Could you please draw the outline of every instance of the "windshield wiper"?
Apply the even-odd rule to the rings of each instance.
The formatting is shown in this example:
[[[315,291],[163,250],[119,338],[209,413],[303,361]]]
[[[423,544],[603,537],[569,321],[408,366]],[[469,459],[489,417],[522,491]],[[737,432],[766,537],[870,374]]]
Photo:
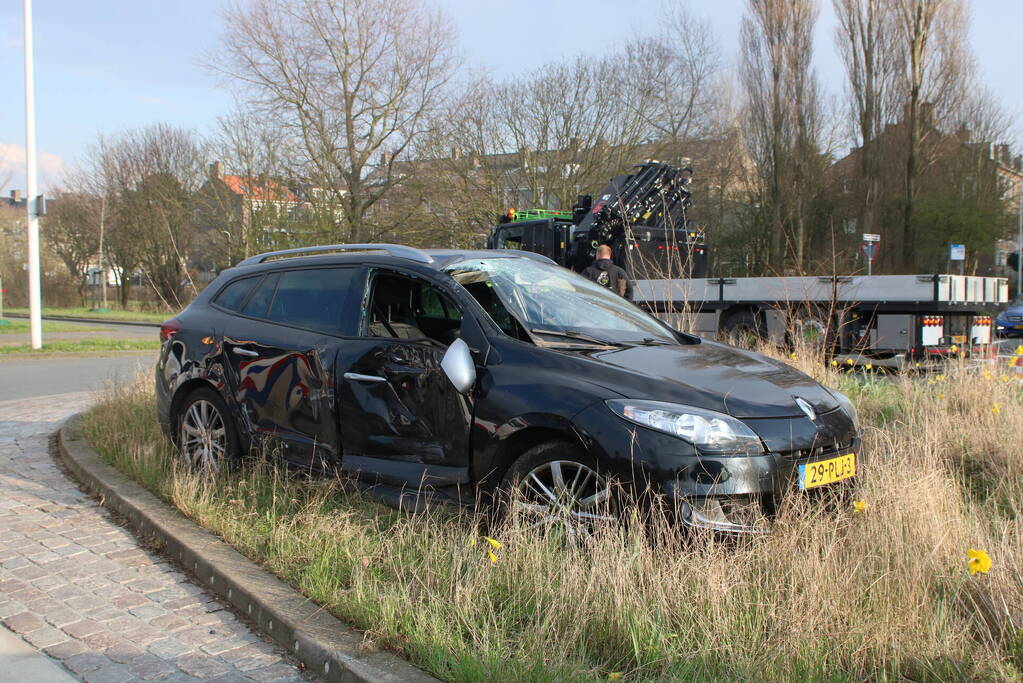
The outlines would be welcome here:
[[[545,335],[563,338],[575,341],[587,342],[607,346],[613,346],[618,347],[623,346],[623,343],[606,340],[569,330],[552,330],[540,328],[531,328],[529,331],[534,334]]]
[[[665,339],[658,339],[651,337],[646,337],[641,340],[632,340],[621,343],[624,345],[647,346],[676,345],[679,342]]]

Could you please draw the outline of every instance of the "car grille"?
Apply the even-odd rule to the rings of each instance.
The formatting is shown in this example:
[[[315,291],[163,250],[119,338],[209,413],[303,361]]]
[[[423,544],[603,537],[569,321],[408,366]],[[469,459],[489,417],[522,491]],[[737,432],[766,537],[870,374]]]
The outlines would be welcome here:
[[[781,455],[786,459],[796,461],[813,460],[847,454],[852,445],[851,441],[844,443],[839,443],[836,448],[834,445],[816,447],[811,449],[800,449],[782,453]]]
[[[1007,315],[1006,318],[1007,321],[1016,322],[1023,321],[1023,315]]]

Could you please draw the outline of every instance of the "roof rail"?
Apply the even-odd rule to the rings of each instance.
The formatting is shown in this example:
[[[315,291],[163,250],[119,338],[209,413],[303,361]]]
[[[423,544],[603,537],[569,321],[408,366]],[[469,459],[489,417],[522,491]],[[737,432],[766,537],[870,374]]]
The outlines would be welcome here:
[[[421,250],[403,245],[369,243],[371,244],[342,244],[295,248],[259,254],[245,259],[236,265],[241,266],[253,265],[263,263],[271,259],[321,253],[338,252],[384,252],[392,256],[410,259],[422,263],[432,263],[435,259]]]

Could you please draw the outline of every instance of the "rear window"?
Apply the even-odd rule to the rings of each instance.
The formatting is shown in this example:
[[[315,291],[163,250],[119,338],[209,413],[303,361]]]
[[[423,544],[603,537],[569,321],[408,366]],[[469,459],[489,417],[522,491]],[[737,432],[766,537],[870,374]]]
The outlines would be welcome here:
[[[333,334],[341,333],[342,310],[347,294],[358,269],[350,268],[327,268],[286,271],[282,274],[267,315],[269,321]]]
[[[232,282],[222,289],[213,302],[219,306],[232,311],[240,311],[242,305],[255,285],[260,280],[261,276],[256,276],[239,279]]]
[[[267,309],[273,297],[280,275],[279,273],[274,273],[267,276],[256,289],[254,293],[245,305],[241,312],[244,315],[262,318],[266,316]]]

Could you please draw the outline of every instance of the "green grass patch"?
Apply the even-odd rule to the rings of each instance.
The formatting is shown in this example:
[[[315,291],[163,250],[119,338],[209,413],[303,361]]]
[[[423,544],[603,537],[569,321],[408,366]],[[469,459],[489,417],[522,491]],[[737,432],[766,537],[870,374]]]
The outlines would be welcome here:
[[[22,354],[26,353],[83,352],[152,350],[160,349],[160,340],[129,340],[101,339],[44,342],[42,349],[33,349],[30,344],[0,346],[0,355]]]
[[[832,374],[821,377],[846,389],[860,405],[869,460],[854,495],[870,505],[857,513],[845,502],[817,506],[796,495],[785,502],[770,536],[736,544],[698,534],[684,542],[667,520],[604,530],[582,545],[521,529],[514,521],[487,533],[502,544],[491,563],[477,520],[470,512],[404,515],[370,501],[344,480],[310,479],[286,471],[269,457],[215,478],[198,478],[178,466],[173,448],[158,428],[149,377],[109,393],[86,416],[85,432],[102,457],[339,617],[365,631],[366,646],[391,649],[442,679],[456,681],[605,681],[614,673],[626,681],[709,680],[793,681],[1012,680],[1020,677],[1018,624],[1023,611],[1023,533],[1016,515],[1004,514],[1004,504],[1023,510],[1023,478],[1019,452],[1003,438],[1023,429],[1023,403],[1018,382],[1006,376],[963,372],[933,384],[902,379],[874,385]],[[998,504],[975,496],[964,483],[958,463],[965,448],[1003,482]],[[967,574],[968,548],[986,549],[995,563],[988,574]]]
[[[45,307],[42,312],[42,316],[59,316],[114,321],[154,322],[159,323],[173,317],[174,312],[158,312],[114,309],[107,311],[95,311],[87,307],[57,308]],[[5,308],[5,313],[12,313],[26,316],[29,312],[27,308]]]
[[[42,332],[82,332],[101,331],[106,328],[101,327],[91,327],[87,325],[54,321],[43,321],[42,328]],[[0,324],[0,334],[22,334],[30,332],[30,324],[28,320],[15,318],[16,319],[7,319],[3,319],[5,324]]]

